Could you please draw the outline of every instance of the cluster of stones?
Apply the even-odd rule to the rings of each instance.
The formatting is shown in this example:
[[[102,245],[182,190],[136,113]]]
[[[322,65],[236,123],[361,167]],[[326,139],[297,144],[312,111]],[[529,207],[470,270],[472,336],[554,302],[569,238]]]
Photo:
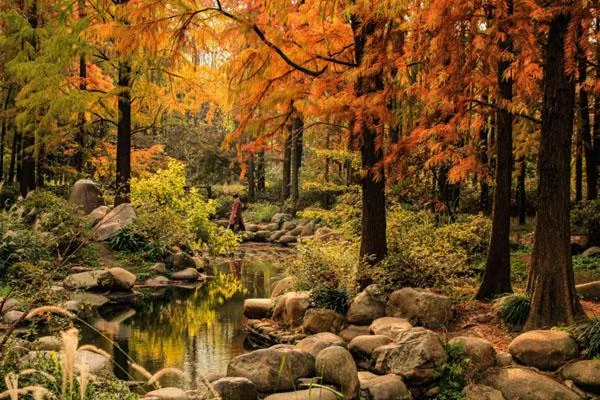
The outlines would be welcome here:
[[[246,226],[246,232],[244,235],[244,241],[255,242],[266,242],[275,243],[283,245],[292,245],[302,240],[314,239],[327,240],[341,237],[338,233],[327,227],[316,227],[314,222],[306,219],[294,220],[291,214],[277,213],[271,218],[271,222],[267,224],[260,224],[248,223]],[[228,222],[224,220],[219,222],[220,225],[227,226]]]
[[[423,289],[403,288],[387,296],[375,285],[371,285],[354,298],[345,317],[329,309],[311,308],[309,292],[292,292],[293,278],[287,278],[277,284],[270,299],[250,299],[245,302],[244,311],[250,336],[268,337],[275,344],[281,336],[287,344],[277,344],[236,357],[229,364],[226,377],[220,379],[217,389],[225,400],[253,400],[260,397],[270,400],[305,399],[335,399],[338,391],[344,399],[365,398],[376,400],[435,398],[439,391],[439,379],[448,361],[444,339],[431,329],[445,328],[453,318],[452,303],[449,298]],[[513,340],[507,352],[496,352],[492,344],[483,338],[466,336],[453,337],[447,344],[462,347],[467,357],[474,381],[463,390],[467,400],[586,399],[600,394],[600,360],[579,360],[580,352],[574,339],[562,331],[540,330],[523,333]]]

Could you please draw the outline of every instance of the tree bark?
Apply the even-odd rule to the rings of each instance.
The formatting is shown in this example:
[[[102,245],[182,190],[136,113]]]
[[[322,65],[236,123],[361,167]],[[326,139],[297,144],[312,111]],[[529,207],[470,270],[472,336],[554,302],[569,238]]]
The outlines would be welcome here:
[[[13,137],[11,149],[11,155],[8,174],[7,183],[10,185],[14,184],[16,172],[19,149],[20,135],[15,125],[13,132]]]
[[[487,181],[487,176],[480,177],[480,209],[484,214],[488,214],[490,209],[489,202],[489,185]],[[480,161],[483,165],[488,166],[488,132],[486,128],[482,128],[480,132],[479,139],[480,147],[479,151],[480,155]]]
[[[583,169],[582,146],[582,134],[581,129],[578,129],[575,135],[575,201],[580,202],[583,198]]]
[[[510,278],[510,215],[512,172],[512,140],[513,118],[511,112],[502,108],[497,110],[496,159],[496,186],[494,192],[494,200],[492,216],[492,227],[490,241],[483,280],[474,298],[478,299],[489,299],[504,293],[513,293]],[[508,102],[512,101],[512,90],[513,82],[511,78],[505,78],[504,75],[511,65],[511,59],[500,59],[497,68],[497,80],[501,99]],[[499,26],[505,37],[499,41],[499,47],[502,52],[513,53],[512,40],[508,34],[507,21],[500,21]],[[513,12],[513,0],[505,0],[507,16],[511,16]]]
[[[584,86],[587,76],[587,59],[584,52],[580,50],[579,55],[578,62],[579,82],[580,84],[578,110],[579,110],[580,134],[585,159],[586,181],[586,200],[592,200],[597,198],[597,188],[598,178],[597,163],[598,163],[592,140],[589,107],[589,98],[588,93]]]
[[[86,119],[85,114],[83,111],[78,114],[79,123],[79,127],[76,138],[76,141],[79,147],[75,154],[74,161],[75,167],[78,172],[82,173],[84,170],[86,162],[86,155],[87,151],[86,146],[87,135],[86,126]],[[88,86],[86,82],[87,76],[86,59],[84,54],[81,54],[79,61],[79,76],[80,80],[79,89],[84,92]],[[85,6],[85,0],[77,0],[78,8],[78,16],[80,20],[84,19],[86,17]]]
[[[291,167],[291,181],[290,183],[291,211],[293,215],[297,211],[299,196],[299,178],[303,152],[302,147],[303,121],[301,115],[296,111],[292,121],[292,138],[291,157],[290,161]]]
[[[256,180],[257,184],[257,192],[261,194],[264,193],[265,187],[265,155],[264,151],[260,151],[257,155],[257,166],[256,170],[257,178]]]
[[[570,168],[575,96],[574,79],[565,72],[565,38],[571,18],[570,14],[561,13],[554,16],[551,23],[545,50],[542,120],[538,168],[538,202],[535,235],[528,287],[528,291],[531,297],[531,308],[525,329],[534,329],[574,323],[583,313],[575,288],[570,245]]]
[[[525,225],[526,221],[526,209],[527,205],[526,200],[526,189],[525,185],[526,181],[526,161],[523,156],[520,161],[519,173],[517,185],[517,196],[519,225]]]
[[[126,60],[119,62],[118,69],[118,85],[119,89],[118,100],[118,123],[116,173],[116,185],[115,206],[124,203],[130,202],[131,153],[131,99],[130,95],[131,83],[131,64]]]
[[[281,201],[282,207],[290,195],[290,185],[291,163],[291,154],[292,148],[293,130],[292,125],[290,122],[286,127],[287,132],[287,136],[284,143],[284,155],[282,171],[283,174],[282,179],[282,188]]]
[[[248,172],[247,176],[248,184],[248,201],[253,203],[256,199],[256,187],[255,172],[254,153],[248,153]]]
[[[8,122],[6,118],[3,118],[1,125],[0,132],[0,183],[4,178],[4,162],[5,144],[5,140],[7,129]],[[6,95],[3,107],[3,110],[6,111],[7,110],[12,90],[12,86],[9,86]]]

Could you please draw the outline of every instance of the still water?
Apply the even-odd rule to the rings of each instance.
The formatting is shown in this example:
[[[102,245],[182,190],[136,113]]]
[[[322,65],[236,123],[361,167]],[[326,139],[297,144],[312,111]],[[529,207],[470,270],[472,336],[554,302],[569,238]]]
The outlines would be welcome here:
[[[96,329],[82,329],[82,342],[95,345],[112,354],[115,362],[115,375],[124,380],[142,379],[141,375],[128,365],[128,358],[153,373],[165,367],[176,367],[185,371],[186,387],[196,387],[202,383],[202,376],[212,373],[225,373],[229,359],[247,351],[244,347],[245,334],[242,329],[243,303],[245,298],[268,297],[273,283],[281,277],[281,269],[289,254],[269,247],[255,248],[247,252],[244,258],[215,263],[213,276],[204,286],[187,288],[175,287],[154,288],[136,307],[123,307],[104,310],[90,322]],[[127,353],[128,357],[120,349]]]

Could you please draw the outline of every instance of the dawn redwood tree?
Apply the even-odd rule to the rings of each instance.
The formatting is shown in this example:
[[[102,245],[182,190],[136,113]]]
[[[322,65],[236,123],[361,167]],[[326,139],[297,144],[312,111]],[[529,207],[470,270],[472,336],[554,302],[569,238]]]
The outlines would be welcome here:
[[[512,173],[512,143],[513,117],[510,111],[504,107],[497,109],[496,128],[496,163],[495,172],[496,186],[494,192],[492,219],[492,229],[483,280],[475,296],[478,299],[489,299],[500,294],[512,292],[510,277],[510,216]],[[508,28],[509,19],[513,13],[513,0],[504,0],[505,4],[497,8],[499,29],[503,34],[498,44],[499,49],[503,53],[500,57],[497,68],[497,79],[499,91],[499,98],[505,103],[511,102],[513,94],[513,82],[511,77],[506,75],[512,63],[512,42]]]
[[[132,133],[131,124],[131,92],[132,79],[131,75],[132,69],[128,60],[125,59],[118,62],[118,116],[117,139],[116,170],[116,184],[115,205],[130,202],[131,157],[131,137]]]
[[[572,323],[583,315],[575,288],[570,245],[570,184],[571,142],[573,130],[575,99],[575,90],[574,77],[567,72],[568,61],[565,50],[568,35],[573,33],[568,29],[573,17],[569,9],[560,8],[551,15],[550,25],[545,47],[544,62],[542,123],[538,165],[538,202],[534,244],[528,286],[528,291],[531,297],[531,307],[525,329],[534,329]]]

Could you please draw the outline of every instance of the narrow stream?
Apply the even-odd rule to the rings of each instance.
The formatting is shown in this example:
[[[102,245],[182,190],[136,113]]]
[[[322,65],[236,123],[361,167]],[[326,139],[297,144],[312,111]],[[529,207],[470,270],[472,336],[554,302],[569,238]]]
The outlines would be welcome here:
[[[273,283],[280,277],[283,263],[289,253],[269,246],[257,247],[247,250],[244,258],[214,264],[214,277],[201,287],[171,287],[153,288],[136,307],[122,307],[103,310],[91,322],[96,329],[82,328],[82,343],[95,345],[112,354],[115,362],[115,376],[125,380],[143,380],[142,376],[127,364],[127,358],[116,346],[120,347],[134,361],[152,373],[166,367],[176,367],[185,371],[186,387],[193,388],[202,383],[202,376],[212,373],[225,373],[230,359],[246,351],[244,347],[245,335],[242,328],[244,298],[268,297]]]

